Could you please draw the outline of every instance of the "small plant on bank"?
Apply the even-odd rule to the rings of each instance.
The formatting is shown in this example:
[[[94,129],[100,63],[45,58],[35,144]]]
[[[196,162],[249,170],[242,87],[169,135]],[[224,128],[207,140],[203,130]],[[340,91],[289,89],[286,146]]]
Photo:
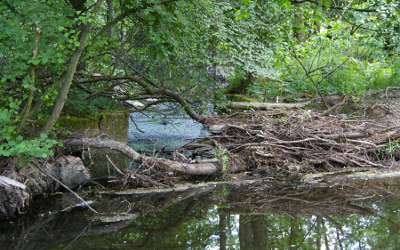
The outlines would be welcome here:
[[[225,149],[218,148],[216,151],[216,156],[220,163],[222,167],[222,172],[225,173],[229,170],[229,154],[227,150]]]
[[[394,142],[389,142],[384,149],[384,151],[386,155],[391,157],[395,157],[395,155],[400,149],[400,142],[398,141],[392,141]]]
[[[400,149],[400,141],[396,140],[397,141],[391,141],[382,148],[378,149],[375,153],[375,157],[379,159],[390,159],[398,157],[397,155],[397,151],[398,153]]]

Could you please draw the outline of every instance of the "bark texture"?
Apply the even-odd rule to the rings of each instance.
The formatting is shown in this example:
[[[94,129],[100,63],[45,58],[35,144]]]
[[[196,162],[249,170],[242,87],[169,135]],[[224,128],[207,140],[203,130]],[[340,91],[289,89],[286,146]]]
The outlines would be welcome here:
[[[90,175],[80,158],[72,156],[63,156],[51,161],[41,162],[37,162],[25,167],[17,173],[14,171],[5,172],[0,174],[0,219],[8,219],[22,213],[29,205],[33,197],[41,194],[54,192],[60,189],[60,184],[54,180],[56,179],[69,188],[73,189],[85,183],[90,179]]]
[[[83,25],[81,30],[80,37],[80,42],[79,47],[72,55],[66,67],[67,67],[61,79],[61,84],[57,99],[52,111],[52,113],[48,120],[46,124],[42,129],[41,133],[45,134],[49,132],[54,125],[58,119],[61,113],[68,95],[76,70],[82,54],[86,47],[88,43],[91,27],[90,23],[86,25]],[[93,12],[94,14],[97,13],[101,6],[103,0],[98,0],[95,5]]]
[[[288,109],[301,108],[309,104],[309,102],[293,103],[272,103],[252,102],[233,102],[229,103],[229,106],[234,109],[251,109],[260,110],[279,109]]]
[[[68,147],[81,148],[89,147],[100,148],[106,149],[115,150],[122,153],[126,155],[130,158],[147,166],[153,166],[155,165],[160,168],[177,173],[181,174],[194,175],[212,175],[220,173],[220,168],[216,164],[210,163],[189,163],[181,162],[160,158],[151,157],[140,154],[131,148],[127,145],[119,142],[107,139],[95,138],[76,138],[70,139],[64,141],[64,145]]]

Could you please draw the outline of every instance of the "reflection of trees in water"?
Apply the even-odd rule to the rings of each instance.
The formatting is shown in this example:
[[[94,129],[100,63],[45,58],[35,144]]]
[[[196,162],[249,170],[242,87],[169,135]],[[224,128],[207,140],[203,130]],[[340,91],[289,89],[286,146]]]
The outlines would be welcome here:
[[[284,214],[260,215],[240,214],[239,225],[239,231],[240,249],[397,249],[400,244],[400,210],[398,209],[399,203],[395,205],[386,204],[381,207],[378,216],[362,216],[354,214],[348,215],[316,215],[300,216]]]
[[[229,249],[349,249],[396,249],[400,242],[400,202],[395,202],[373,205],[369,203],[360,204],[364,207],[373,207],[376,214],[362,214],[344,209],[342,213],[338,210],[334,213],[317,204],[278,200],[279,204],[260,204],[238,203],[226,196],[224,200],[219,193],[217,205],[214,199],[205,196],[187,195],[188,199],[183,199],[184,195],[171,196],[163,199],[161,207],[121,227],[113,226],[98,225],[84,221],[81,212],[59,216],[55,216],[50,219],[38,218],[34,221],[30,221],[30,227],[25,227],[11,232],[16,239],[24,239],[12,246],[10,242],[3,244],[10,235],[3,229],[0,234],[0,245],[6,249],[62,249],[67,246],[71,249],[202,249],[210,248]],[[254,210],[255,206],[260,209]]]
[[[239,233],[240,249],[253,249],[255,250],[266,249],[268,240],[267,225],[266,217],[263,215],[239,215]]]

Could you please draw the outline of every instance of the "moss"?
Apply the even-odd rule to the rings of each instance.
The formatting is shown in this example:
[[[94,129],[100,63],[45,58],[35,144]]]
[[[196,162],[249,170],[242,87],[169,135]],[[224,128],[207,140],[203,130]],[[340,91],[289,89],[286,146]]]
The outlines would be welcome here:
[[[129,112],[123,111],[119,111],[121,112],[111,112],[103,113],[101,119],[99,123],[99,126],[102,132],[107,134],[114,139],[122,142],[127,143],[128,128],[129,120],[128,122],[129,116]]]
[[[112,138],[119,141],[123,142],[127,142],[129,112],[125,111],[118,111],[116,112],[110,112],[98,113],[94,115],[89,117],[69,116],[69,115],[61,117],[58,122],[58,125],[73,133],[78,133],[83,134],[90,137],[98,135],[104,133],[108,135]]]
[[[82,117],[68,116],[64,116],[59,118],[58,124],[68,129],[73,131],[78,130],[92,128],[98,128],[99,118],[89,117]]]

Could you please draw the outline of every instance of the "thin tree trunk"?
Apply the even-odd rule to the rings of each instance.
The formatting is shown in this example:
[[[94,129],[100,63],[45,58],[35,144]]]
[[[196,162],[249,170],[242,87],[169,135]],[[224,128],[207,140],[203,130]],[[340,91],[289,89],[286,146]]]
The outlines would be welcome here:
[[[266,225],[265,215],[253,215],[252,218],[252,226],[254,238],[253,247],[254,250],[262,250],[267,249],[268,244],[267,240],[268,238],[267,223]]]
[[[107,22],[110,23],[114,18],[114,13],[113,0],[106,0],[107,6]],[[107,35],[108,33],[109,38],[112,38],[113,36],[113,25],[110,25],[108,28]]]
[[[91,24],[87,24],[82,26],[80,37],[80,42],[79,47],[73,54],[70,59],[66,70],[61,79],[61,84],[57,99],[52,111],[51,115],[47,121],[46,125],[42,128],[41,133],[44,134],[48,133],[52,128],[58,119],[61,113],[68,95],[72,81],[76,71],[79,62],[83,52],[87,45],[91,28]],[[104,0],[98,0],[95,5],[93,12],[94,14],[98,12],[103,1]]]
[[[22,112],[22,116],[19,128],[19,130],[23,130],[26,121],[30,114],[31,109],[33,100],[34,98],[34,91],[36,80],[36,66],[32,65],[30,70],[31,72],[31,76],[32,86],[30,87],[28,100]],[[36,59],[38,54],[41,31],[39,27],[36,27],[34,42],[34,44],[32,54],[32,60]]]

